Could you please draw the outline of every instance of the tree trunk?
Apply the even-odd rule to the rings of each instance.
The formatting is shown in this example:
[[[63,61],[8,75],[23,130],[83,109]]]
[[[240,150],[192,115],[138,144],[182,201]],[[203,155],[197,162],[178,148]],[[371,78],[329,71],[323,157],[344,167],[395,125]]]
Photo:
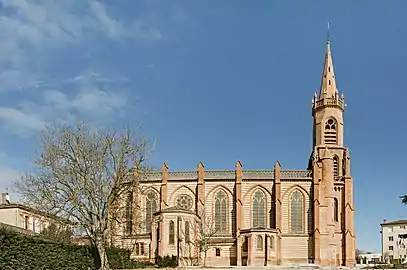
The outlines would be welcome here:
[[[203,266],[206,267],[207,251],[208,250],[205,250],[204,255],[204,261]]]
[[[106,251],[103,240],[99,239],[97,239],[96,242],[96,246],[99,254],[100,260],[100,266],[99,270],[110,270],[108,259]]]

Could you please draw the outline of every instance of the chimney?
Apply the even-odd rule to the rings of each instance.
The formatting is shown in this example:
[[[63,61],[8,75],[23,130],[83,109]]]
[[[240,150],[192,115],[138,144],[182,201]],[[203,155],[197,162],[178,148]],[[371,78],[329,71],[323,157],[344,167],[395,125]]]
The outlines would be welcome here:
[[[386,223],[387,221],[387,219],[383,219],[383,223]]]
[[[3,192],[2,195],[1,203],[4,204],[9,204],[10,202],[10,198],[8,193],[7,192]]]

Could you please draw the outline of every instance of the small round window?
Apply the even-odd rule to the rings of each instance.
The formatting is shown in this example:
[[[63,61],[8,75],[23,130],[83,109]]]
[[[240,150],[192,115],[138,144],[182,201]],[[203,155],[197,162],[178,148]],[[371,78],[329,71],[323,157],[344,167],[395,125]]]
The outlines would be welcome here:
[[[187,210],[191,209],[193,204],[193,200],[190,196],[185,194],[180,194],[176,199],[176,206],[183,209]]]

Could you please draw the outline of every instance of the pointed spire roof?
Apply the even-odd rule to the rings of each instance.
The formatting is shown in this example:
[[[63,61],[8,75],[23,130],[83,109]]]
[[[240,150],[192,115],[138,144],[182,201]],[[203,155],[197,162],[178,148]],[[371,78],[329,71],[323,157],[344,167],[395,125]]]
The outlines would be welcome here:
[[[337,87],[336,89],[336,84],[334,70],[332,57],[330,40],[329,39],[329,34],[326,43],[326,50],[323,70],[319,95],[319,99],[326,97],[330,98],[338,94]]]

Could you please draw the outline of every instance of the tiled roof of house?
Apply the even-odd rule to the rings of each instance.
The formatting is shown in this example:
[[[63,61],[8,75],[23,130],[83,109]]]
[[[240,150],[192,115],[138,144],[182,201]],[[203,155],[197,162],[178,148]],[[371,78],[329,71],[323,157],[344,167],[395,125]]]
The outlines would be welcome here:
[[[396,220],[394,221],[386,221],[381,224],[381,226],[394,225],[407,225],[407,220]]]

